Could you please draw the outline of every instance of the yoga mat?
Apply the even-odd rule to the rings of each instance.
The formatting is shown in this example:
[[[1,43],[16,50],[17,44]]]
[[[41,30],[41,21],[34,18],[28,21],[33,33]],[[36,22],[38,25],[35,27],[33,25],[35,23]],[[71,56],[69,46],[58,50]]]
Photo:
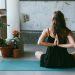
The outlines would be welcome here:
[[[27,60],[14,60],[10,59],[12,60],[8,59],[10,60],[3,60],[1,61],[0,59],[0,71],[75,71],[75,68],[65,69],[58,69],[48,68],[40,67],[40,62],[39,61]]]

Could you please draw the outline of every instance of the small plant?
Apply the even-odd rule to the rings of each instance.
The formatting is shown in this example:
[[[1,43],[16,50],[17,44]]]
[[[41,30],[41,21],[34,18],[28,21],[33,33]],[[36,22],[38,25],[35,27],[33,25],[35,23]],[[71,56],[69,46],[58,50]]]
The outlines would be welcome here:
[[[19,47],[18,48],[18,43],[16,39],[13,38],[11,41],[12,41],[13,49],[18,49]]]
[[[20,32],[16,30],[14,30],[13,33],[13,39],[11,39],[13,47],[13,56],[14,58],[18,58],[23,56],[23,51],[22,53],[20,46],[21,48],[21,43],[20,36]]]
[[[12,47],[11,45],[7,45],[6,40],[1,38],[0,39],[0,50],[3,58],[4,57],[12,57],[12,50],[13,52]]]
[[[6,41],[6,40],[1,37],[1,34],[0,36],[0,47],[6,47],[7,46]],[[1,29],[4,25],[4,24],[1,20],[0,22],[0,27]]]
[[[7,46],[6,41],[5,39],[0,38],[0,47],[6,47]]]
[[[20,32],[16,30],[14,31],[13,32],[13,37],[19,37],[20,33]]]
[[[0,21],[0,28],[4,26],[4,23]]]
[[[19,47],[20,37],[19,39],[20,33],[20,32],[16,30],[15,29],[12,33],[13,37],[11,40],[11,41],[13,45],[14,50],[15,49],[18,49]]]

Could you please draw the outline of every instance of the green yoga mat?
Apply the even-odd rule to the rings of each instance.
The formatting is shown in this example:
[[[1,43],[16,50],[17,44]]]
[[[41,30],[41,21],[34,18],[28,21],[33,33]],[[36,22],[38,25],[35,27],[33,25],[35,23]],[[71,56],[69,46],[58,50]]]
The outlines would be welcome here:
[[[10,60],[4,60],[0,61],[0,70],[3,71],[75,71],[75,68],[65,69],[58,69],[48,68],[50,69],[46,68],[40,67],[40,62],[38,61],[24,60],[14,60],[10,59],[12,60],[8,59]]]

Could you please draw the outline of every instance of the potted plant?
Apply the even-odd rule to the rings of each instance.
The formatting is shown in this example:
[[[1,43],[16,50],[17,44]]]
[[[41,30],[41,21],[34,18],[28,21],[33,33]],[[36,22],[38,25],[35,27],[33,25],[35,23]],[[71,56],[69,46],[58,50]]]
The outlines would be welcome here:
[[[4,24],[1,20],[0,23],[0,38],[2,38],[1,32],[4,25]]]
[[[0,47],[4,47],[7,46],[6,41],[5,39],[0,38]]]
[[[14,58],[18,58],[23,56],[23,52],[20,47],[21,46],[20,33],[20,32],[16,30],[14,31],[13,32],[13,39],[11,40],[13,45],[13,56]]]
[[[7,44],[6,40],[2,37],[1,32],[0,34],[0,50],[3,57],[9,57],[13,54],[11,54],[12,48],[11,46]],[[0,20],[0,31],[1,31],[5,24]]]
[[[7,45],[6,40],[1,38],[0,39],[0,49],[3,57],[11,57],[12,55],[12,47],[9,45]]]

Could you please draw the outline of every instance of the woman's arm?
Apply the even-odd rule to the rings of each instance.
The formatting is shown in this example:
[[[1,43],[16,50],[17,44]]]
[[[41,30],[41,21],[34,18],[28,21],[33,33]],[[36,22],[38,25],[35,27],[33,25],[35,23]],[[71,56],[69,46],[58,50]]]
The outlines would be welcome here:
[[[48,30],[46,29],[44,30],[43,30],[42,34],[40,36],[38,41],[38,45],[49,46],[55,46],[55,43],[49,43],[44,40],[49,36],[48,34]]]
[[[65,44],[58,44],[59,47],[70,48],[70,47],[75,48],[75,41],[72,35],[70,34],[67,36],[69,43]]]

